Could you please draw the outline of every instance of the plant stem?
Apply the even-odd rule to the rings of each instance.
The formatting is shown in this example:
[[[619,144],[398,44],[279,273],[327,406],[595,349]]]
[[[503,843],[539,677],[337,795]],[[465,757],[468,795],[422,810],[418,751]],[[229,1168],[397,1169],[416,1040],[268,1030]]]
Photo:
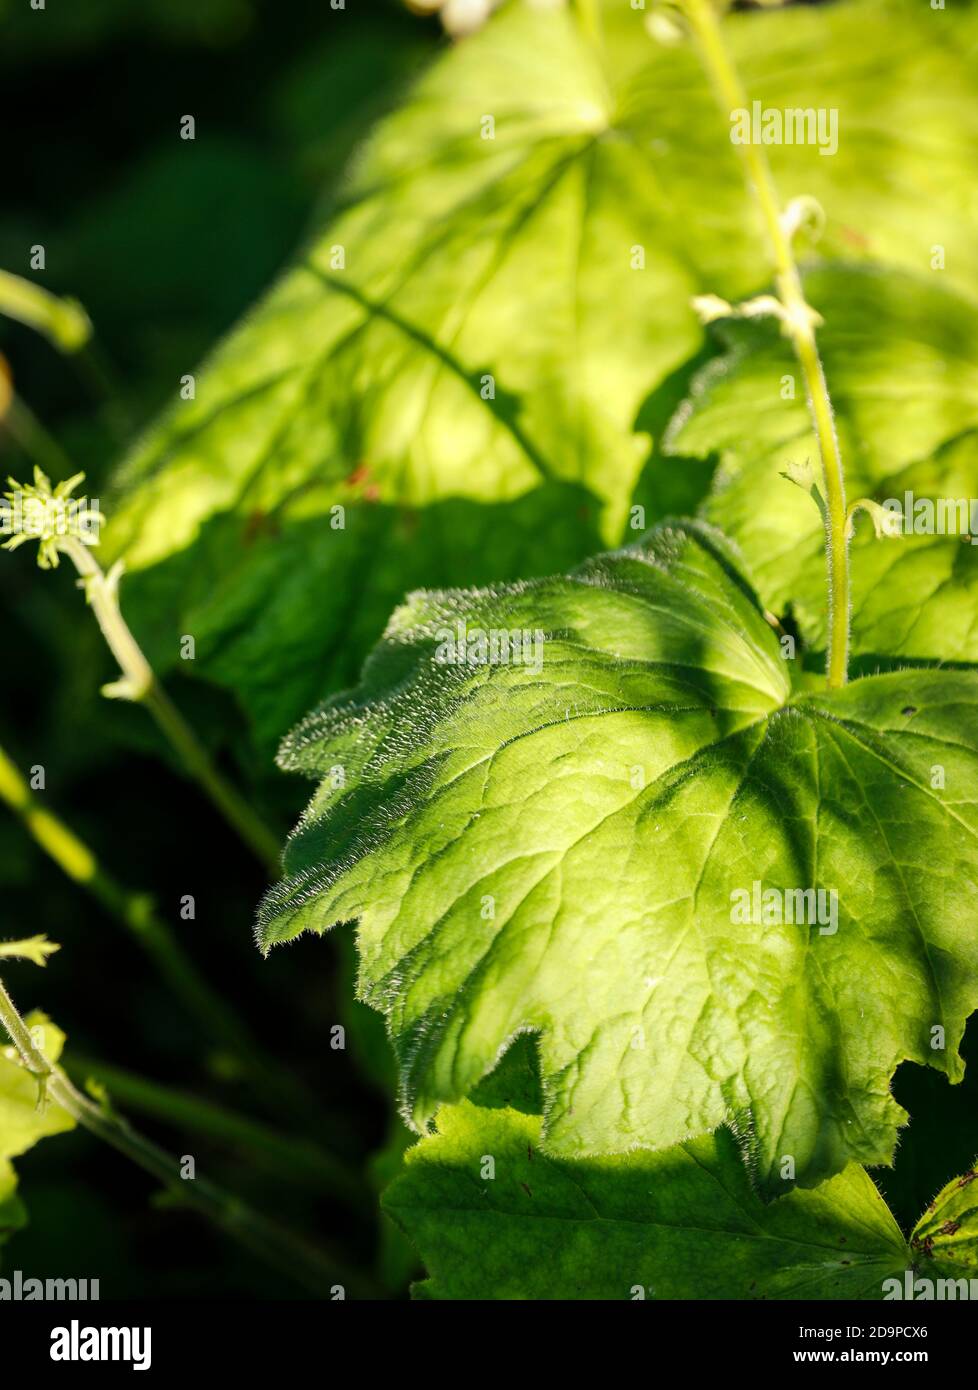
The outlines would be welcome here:
[[[324,1193],[353,1205],[362,1203],[369,1190],[361,1174],[309,1140],[283,1137],[278,1131],[227,1108],[106,1063],[73,1053],[65,1066],[77,1081],[90,1077],[106,1086],[112,1097],[133,1110],[204,1135],[220,1143],[247,1148],[274,1175],[317,1192]]]
[[[824,474],[827,509],[826,524],[829,615],[827,672],[829,688],[839,688],[847,681],[850,611],[848,550],[844,474],[829,394],[817,345],[811,310],[806,300],[792,250],[791,239],[781,220],[781,203],[764,147],[748,142],[737,146],[745,165],[746,182],[761,212],[771,249],[778,294],[785,311],[785,325],[801,367]],[[724,43],[714,0],[682,0],[682,5],[699,42],[705,68],[713,84],[721,111],[728,115],[732,110],[751,110],[749,99]]]
[[[179,1203],[198,1211],[273,1267],[289,1276],[313,1292],[322,1296],[338,1284],[359,1292],[362,1286],[341,1275],[338,1264],[331,1255],[272,1222],[204,1177],[182,1178],[180,1161],[132,1128],[124,1119],[94,1104],[76,1089],[61,1069],[53,1065],[35,1045],[28,1028],[0,980],[0,1023],[9,1035],[26,1069],[35,1076],[47,1095],[90,1132],[119,1151],[159,1181]]]
[[[76,300],[55,296],[35,282],[0,269],[0,312],[41,333],[62,353],[71,355],[81,350],[91,339],[93,325],[83,307]]]
[[[104,404],[107,422],[119,443],[124,442],[129,430],[129,420],[111,373],[95,340],[92,323],[82,305],[72,298],[55,296],[33,281],[0,270],[0,311],[44,335],[60,352],[74,361],[87,386]]]
[[[145,704],[191,773],[231,825],[276,878],[279,871],[279,841],[241,795],[218,771],[192,730],[164,690],[125,621],[120,610],[115,579],[105,575],[87,546],[73,536],[64,536],[58,540],[58,549],[71,560],[83,581],[87,597],[107,643],[123,672],[123,679],[106,688],[106,693]]]
[[[129,891],[100,865],[95,853],[63,822],[40,804],[5,751],[0,746],[0,795],[38,844],[71,879],[86,889],[112,916],[133,933],[187,1009],[201,1022],[207,1034],[221,1040],[229,1048],[265,1099],[272,1112],[306,1115],[316,1111],[315,1101],[294,1076],[271,1063],[233,1008],[208,984],[147,895]]]

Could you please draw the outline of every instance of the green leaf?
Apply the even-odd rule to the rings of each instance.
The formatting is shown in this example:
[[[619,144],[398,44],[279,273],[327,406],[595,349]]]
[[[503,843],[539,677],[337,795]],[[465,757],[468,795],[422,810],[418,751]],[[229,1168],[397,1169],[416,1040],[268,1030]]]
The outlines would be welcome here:
[[[479,34],[453,47],[368,143],[331,215],[296,264],[199,373],[195,400],[180,401],[143,440],[126,467],[124,497],[105,534],[109,557],[127,560],[124,607],[159,668],[177,664],[181,633],[196,636],[196,660],[180,669],[232,689],[263,740],[272,741],[321,694],[349,681],[395,600],[410,586],[484,582],[566,567],[620,535],[649,445],[638,424],[646,402],[704,341],[689,300],[704,291],[736,298],[760,288],[765,247],[730,138],[690,45],[663,50],[646,36],[644,12],[606,0],[603,58],[583,36],[570,6],[540,7],[513,0]],[[729,34],[751,91],[767,106],[838,109],[840,148],[828,159],[814,145],[770,148],[784,198],[816,194],[829,215],[823,242],[829,252],[926,268],[935,226],[945,240],[949,281],[978,286],[978,250],[961,190],[971,175],[974,131],[972,20],[893,0],[733,17]]]
[[[75,1128],[75,1121],[55,1102],[40,1096],[37,1079],[19,1062],[14,1045],[0,1046],[0,1164],[27,1151],[42,1138]],[[37,1029],[38,1045],[50,1061],[56,1062],[62,1052],[65,1036],[43,1013],[34,1011],[25,1019],[32,1032]]]
[[[910,1241],[918,1274],[933,1278],[959,1278],[978,1279],[978,1190],[975,1185],[978,1175],[977,1162],[967,1172],[949,1182],[929,1206],[913,1230]]]
[[[805,288],[825,320],[819,342],[836,417],[849,497],[905,503],[908,490],[920,499],[978,499],[978,307],[937,280],[832,268],[809,274]],[[790,607],[806,642],[821,651],[826,635],[826,587],[823,524],[809,499],[778,476],[784,469],[819,461],[798,366],[786,341],[772,328],[731,322],[722,329],[729,351],[702,371],[676,415],[666,448],[686,455],[717,453],[722,465],[704,513],[740,544],[763,600],[779,613]],[[859,520],[852,555],[853,651],[858,655],[978,661],[978,548],[963,535],[902,535],[877,539],[872,523]],[[794,381],[795,400],[783,400],[782,383]]]
[[[472,1090],[471,1099],[474,1104],[484,1108],[518,1110],[531,1115],[542,1114],[544,1101],[540,1081],[538,1060],[535,1041],[531,1035],[524,1034],[516,1038],[500,1059],[498,1065]]]
[[[512,1110],[484,1110],[465,1102],[439,1112],[437,1135],[424,1139],[406,1154],[404,1172],[389,1186],[382,1204],[420,1250],[430,1277],[420,1291],[428,1299],[879,1299],[883,1278],[902,1274],[911,1257],[897,1226],[866,1172],[854,1164],[813,1192],[797,1191],[766,1207],[752,1190],[733,1136],[726,1129],[658,1154],[638,1153],[572,1160],[550,1156],[541,1147],[541,1119]]]
[[[42,1138],[73,1129],[76,1123],[59,1105],[41,1096],[37,1080],[20,1063],[13,1045],[0,1046],[0,1246],[12,1234],[28,1223],[26,1211],[17,1193],[17,1174],[9,1160],[25,1152]],[[66,1037],[42,1012],[34,1011],[24,1020],[50,1061],[57,1062]]]
[[[960,1079],[959,1041],[978,996],[978,674],[923,671],[863,679],[836,693],[792,694],[778,643],[721,536],[697,522],[656,529],[639,547],[596,558],[570,576],[480,591],[416,594],[394,615],[354,694],[330,701],[300,724],[283,747],[281,764],[324,779],[286,849],[286,878],[265,897],[257,930],[263,947],[358,918],[361,997],[388,1016],[407,1120],[422,1129],[441,1104],[467,1096],[521,1031],[538,1035],[548,1149],[566,1156],[668,1146],[729,1121],[743,1138],[759,1185],[767,1195],[785,1192],[785,1157],[804,1187],[842,1170],[848,1162],[889,1163],[903,1114],[887,1087],[898,1062],[912,1058]],[[479,631],[528,634],[518,663],[448,664],[458,624],[475,640]],[[807,926],[754,918],[753,888],[809,894]]]

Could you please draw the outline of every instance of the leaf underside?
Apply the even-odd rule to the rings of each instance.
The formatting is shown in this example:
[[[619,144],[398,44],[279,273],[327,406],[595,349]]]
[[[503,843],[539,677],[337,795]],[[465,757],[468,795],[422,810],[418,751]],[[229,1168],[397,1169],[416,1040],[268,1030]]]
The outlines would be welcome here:
[[[763,289],[764,244],[723,119],[690,44],[663,49],[645,34],[645,13],[613,0],[603,5],[604,56],[597,57],[568,7],[535,7],[517,0],[437,64],[363,150],[331,215],[287,274],[197,373],[196,399],[179,401],[137,447],[122,473],[103,541],[108,559],[126,559],[126,612],[158,670],[177,665],[180,633],[196,635],[196,659],[179,669],[232,691],[265,749],[326,692],[349,683],[405,588],[475,583],[564,570],[619,537],[650,446],[641,413],[667,378],[694,358],[704,339],[689,300],[704,289],[735,299]],[[828,213],[821,254],[927,272],[934,226],[941,227],[949,285],[978,288],[978,250],[966,201],[977,121],[972,96],[975,26],[969,14],[931,12],[905,0],[732,16],[729,38],[750,90],[766,107],[838,110],[840,140],[830,159],[814,144],[768,148],[783,197],[814,194]],[[662,516],[658,460],[640,494]],[[495,119],[493,139],[482,139],[486,113]]]

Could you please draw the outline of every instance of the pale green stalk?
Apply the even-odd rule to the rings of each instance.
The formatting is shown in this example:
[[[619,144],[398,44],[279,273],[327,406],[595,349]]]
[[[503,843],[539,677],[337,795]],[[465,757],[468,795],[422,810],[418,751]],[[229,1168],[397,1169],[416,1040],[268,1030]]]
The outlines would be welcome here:
[[[95,854],[65,823],[40,803],[10,758],[0,746],[0,798],[13,810],[32,837],[68,877],[81,886],[134,935],[158,967],[162,976],[206,1031],[229,1049],[275,1113],[303,1114],[316,1113],[316,1102],[293,1075],[270,1062],[235,1011],[202,976],[148,896],[127,890],[99,862]]]
[[[90,1078],[106,1087],[113,1101],[117,1100],[131,1110],[202,1135],[218,1143],[247,1149],[251,1157],[280,1179],[342,1200],[353,1206],[363,1203],[369,1192],[363,1175],[311,1141],[282,1135],[277,1130],[213,1102],[151,1080],[127,1070],[81,1055],[73,1049],[63,1066],[79,1082]]]
[[[88,547],[76,537],[68,535],[58,538],[57,549],[71,560],[82,579],[87,597],[108,646],[120,665],[122,679],[105,688],[105,693],[144,704],[183,761],[188,770],[228,821],[276,878],[279,870],[279,841],[239,793],[219,772],[187,723],[161,685],[123,617],[119,605],[117,584],[111,576],[106,576]]]
[[[784,309],[784,328],[791,339],[803,375],[823,469],[826,497],[826,523],[829,613],[827,671],[829,688],[839,688],[847,681],[850,613],[847,515],[843,467],[834,423],[833,410],[816,341],[815,317],[806,300],[792,250],[791,238],[782,221],[782,208],[764,147],[748,142],[737,146],[745,167],[747,185],[761,213],[770,246],[778,296]],[[705,67],[725,116],[737,109],[750,110],[751,104],[723,40],[721,26],[713,0],[679,0],[698,40]]]
[[[73,299],[55,296],[35,282],[0,269],[0,312],[24,324],[45,336],[61,352],[70,355],[82,350],[91,339],[92,324],[82,305]]]
[[[107,420],[117,438],[124,442],[129,430],[129,420],[108,368],[96,343],[92,324],[83,306],[75,298],[55,296],[35,282],[0,269],[0,313],[17,320],[46,337],[57,350],[72,360],[91,391],[104,401]]]
[[[7,1032],[25,1068],[36,1078],[42,1096],[62,1107],[76,1122],[134,1162],[162,1184],[179,1204],[197,1211],[273,1267],[321,1297],[328,1297],[338,1284],[354,1294],[366,1292],[360,1282],[342,1273],[334,1257],[262,1216],[251,1207],[204,1177],[182,1178],[180,1160],[143,1136],[118,1115],[93,1103],[76,1089],[60,1067],[53,1065],[34,1043],[29,1029],[0,980],[0,1025]]]

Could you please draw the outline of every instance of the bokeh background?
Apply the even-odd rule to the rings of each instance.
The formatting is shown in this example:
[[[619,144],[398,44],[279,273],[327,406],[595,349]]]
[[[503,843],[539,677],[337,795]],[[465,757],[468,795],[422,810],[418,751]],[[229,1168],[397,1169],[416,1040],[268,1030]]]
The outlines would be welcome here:
[[[327,0],[87,0],[32,13],[20,0],[0,0],[0,82],[8,115],[0,231],[0,267],[24,275],[31,244],[47,247],[46,288],[81,300],[96,326],[97,357],[80,365],[22,326],[0,318],[0,348],[19,394],[44,428],[52,476],[64,476],[62,452],[87,473],[91,495],[98,496],[133,432],[147,425],[174,387],[262,291],[302,239],[359,139],[444,39],[440,24],[379,0],[350,4],[342,25],[330,25]],[[350,1022],[348,960],[333,944],[309,943],[261,962],[250,929],[263,884],[260,871],[176,768],[143,711],[106,704],[97,691],[113,669],[66,568],[44,576],[24,551],[0,565],[3,646],[0,743],[21,768],[44,765],[47,801],[128,887],[149,892],[207,974],[256,1026],[274,1018],[272,1048],[321,1098],[308,1130],[363,1184],[359,1194],[327,1178],[302,1184],[241,1143],[211,1139],[134,1105],[121,1078],[110,1088],[119,1106],[148,1132],[264,1209],[336,1240],[350,1266],[379,1272],[391,1293],[404,1292],[413,1262],[401,1244],[379,1228],[373,1173],[391,1124],[382,1037],[358,1014],[371,1033],[363,1045],[331,1050],[329,1025]],[[48,861],[4,806],[0,808],[0,937],[46,932],[64,948],[43,974],[26,965],[7,972],[20,1007],[42,1006],[68,1033],[76,1080],[109,1063],[199,1098],[264,1116],[248,1087],[188,1020],[132,937]],[[78,1132],[42,1143],[16,1162],[31,1224],[4,1249],[4,1273],[101,1278],[103,1296],[294,1296],[301,1292],[188,1214],[161,1209],[149,1178],[87,1136]],[[170,688],[198,728],[218,730],[238,718],[219,695],[178,679]],[[258,793],[284,833],[305,801],[306,786],[272,772]],[[8,433],[0,432],[1,472],[23,475],[27,465]],[[208,138],[185,143],[176,138],[178,116],[192,111]],[[180,921],[180,896],[195,895],[196,920]],[[289,1133],[275,1114],[266,1117],[283,1138]]]
[[[47,12],[31,12],[23,0],[0,0],[0,81],[8,114],[0,227],[0,267],[25,275],[30,245],[47,247],[46,287],[81,300],[96,326],[96,354],[82,361],[61,357],[39,335],[0,318],[0,354],[40,427],[37,443],[57,477],[82,467],[97,497],[131,440],[274,276],[312,225],[358,142],[446,38],[437,19],[415,16],[393,0],[350,0],[344,25],[329,25],[328,0],[48,0]],[[174,1111],[186,1098],[249,1112],[288,1146],[292,1134],[178,1006],[135,940],[49,862],[4,807],[0,807],[0,938],[46,932],[64,948],[43,973],[22,965],[7,973],[21,1009],[42,1006],[70,1035],[66,1062],[77,1081],[94,1074],[144,1130],[268,1212],[331,1241],[348,1268],[371,1280],[377,1296],[404,1297],[417,1264],[406,1244],[378,1215],[376,1194],[408,1138],[393,1112],[391,1066],[377,1017],[352,1004],[349,934],[322,943],[304,940],[262,962],[250,930],[264,882],[259,870],[178,770],[143,711],[103,702],[98,686],[116,674],[68,572],[42,576],[25,552],[0,564],[3,635],[0,743],[21,768],[44,765],[47,800],[127,887],[149,893],[207,975],[263,1035],[271,1050],[317,1097],[315,1112],[297,1119],[294,1161],[284,1167],[272,1144],[204,1132]],[[31,1223],[4,1248],[4,1267],[40,1277],[99,1277],[104,1297],[296,1297],[302,1292],[189,1215],[156,1200],[150,1179],[81,1132],[42,1143],[16,1162]],[[978,1052],[973,1025],[964,1049],[972,1078],[952,1091],[938,1075],[904,1067],[894,1086],[922,1138],[940,1130],[942,1145],[904,1143],[894,1172],[875,1174],[902,1223],[909,1225],[947,1176],[970,1166],[978,1146]],[[233,756],[239,715],[220,691],[175,677],[169,687],[198,730]],[[248,782],[263,811],[285,833],[303,804],[307,788],[268,769],[249,768]],[[24,475],[27,460],[0,428],[1,472]],[[177,119],[192,112],[209,137],[187,145],[176,138]],[[333,1024],[348,1028],[347,1049],[329,1047]],[[195,896],[196,920],[180,921],[180,898]],[[321,1168],[302,1146],[312,1141],[331,1157]],[[167,1087],[163,1101],[139,1077]]]

